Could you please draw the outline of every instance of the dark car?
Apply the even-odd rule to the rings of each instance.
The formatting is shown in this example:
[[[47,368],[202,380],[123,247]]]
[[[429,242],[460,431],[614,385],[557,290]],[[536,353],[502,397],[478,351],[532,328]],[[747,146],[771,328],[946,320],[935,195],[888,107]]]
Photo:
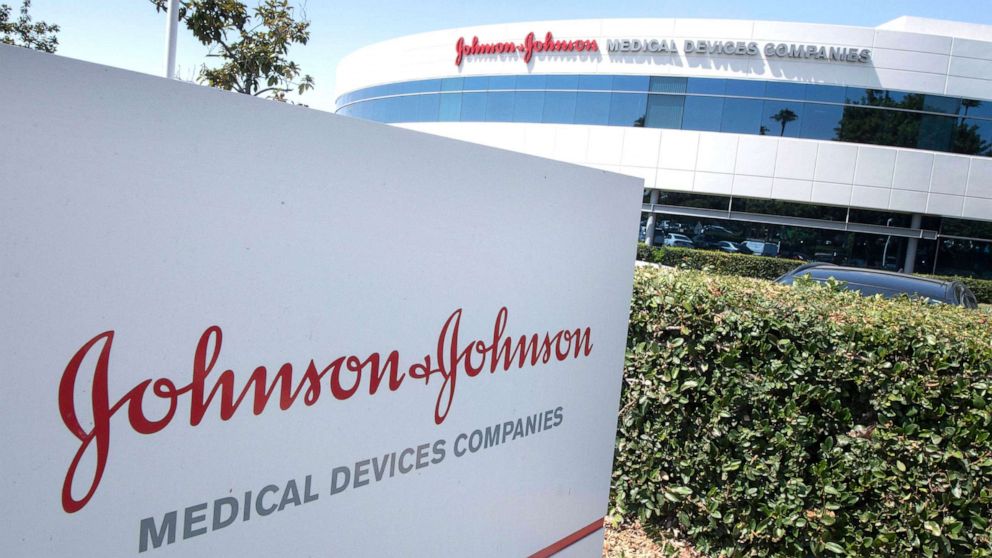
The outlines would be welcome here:
[[[892,298],[903,294],[913,297],[926,298],[933,302],[964,306],[968,308],[978,308],[977,300],[974,294],[967,286],[957,281],[946,281],[913,275],[870,269],[847,267],[824,263],[810,263],[799,267],[777,279],[777,283],[791,285],[797,277],[808,275],[812,280],[822,283],[831,278],[842,283],[844,288],[856,291],[865,296],[879,294],[886,298]]]

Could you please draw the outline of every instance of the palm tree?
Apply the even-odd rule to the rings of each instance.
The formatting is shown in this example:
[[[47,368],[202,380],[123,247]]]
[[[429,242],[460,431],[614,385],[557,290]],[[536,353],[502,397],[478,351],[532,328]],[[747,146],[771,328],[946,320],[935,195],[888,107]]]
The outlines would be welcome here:
[[[969,108],[974,108],[980,106],[981,101],[969,99],[962,99],[961,103],[964,108],[964,113],[963,117],[967,117]]]
[[[775,114],[770,117],[773,120],[780,123],[781,127],[780,136],[784,136],[784,131],[787,124],[798,119],[798,116],[795,112],[788,108],[783,108]]]

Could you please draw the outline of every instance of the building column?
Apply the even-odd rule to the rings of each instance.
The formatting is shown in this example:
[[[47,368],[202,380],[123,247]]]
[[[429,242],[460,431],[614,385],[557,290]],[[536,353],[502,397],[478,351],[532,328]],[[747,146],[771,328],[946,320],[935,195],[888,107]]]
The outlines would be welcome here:
[[[914,272],[915,264],[917,253],[918,241],[918,237],[908,238],[903,269],[903,272],[909,274]],[[911,228],[918,229],[921,227],[922,214],[913,214],[911,218]]]
[[[645,237],[645,241],[648,246],[653,246],[655,233],[656,218],[656,214],[650,212],[647,219]],[[649,189],[649,203],[652,205],[657,204],[659,196],[659,191],[655,189]]]

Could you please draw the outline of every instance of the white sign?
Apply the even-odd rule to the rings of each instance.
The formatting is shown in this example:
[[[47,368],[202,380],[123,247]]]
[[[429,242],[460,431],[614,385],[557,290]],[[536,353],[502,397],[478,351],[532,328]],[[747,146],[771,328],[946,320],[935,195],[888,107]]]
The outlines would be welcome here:
[[[641,191],[636,179],[0,45],[3,174],[0,184],[0,380],[2,553],[6,556],[522,556],[535,553],[597,556],[607,503]]]

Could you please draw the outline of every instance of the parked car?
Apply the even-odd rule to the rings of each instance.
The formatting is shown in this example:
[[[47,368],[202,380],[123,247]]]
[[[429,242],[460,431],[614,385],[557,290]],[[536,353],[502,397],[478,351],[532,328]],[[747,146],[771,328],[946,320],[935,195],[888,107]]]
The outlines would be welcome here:
[[[690,238],[682,234],[674,233],[666,233],[663,243],[666,246],[693,247],[694,245]],[[675,243],[679,241],[679,245]]]
[[[753,254],[774,257],[778,256],[779,250],[779,244],[774,242],[751,240],[745,240],[742,244],[746,246]]]
[[[811,263],[800,266],[775,280],[779,284],[791,285],[797,277],[808,276],[814,281],[823,283],[832,278],[840,282],[845,289],[857,291],[864,296],[881,295],[886,298],[892,298],[904,294],[912,297],[925,298],[934,303],[943,303],[963,306],[967,308],[978,308],[977,300],[973,292],[961,282],[940,280],[919,276],[872,269],[846,267],[824,263]]]
[[[721,251],[729,253],[737,253],[741,252],[740,247],[736,244],[732,242],[728,241],[721,241],[717,242],[715,247]]]

